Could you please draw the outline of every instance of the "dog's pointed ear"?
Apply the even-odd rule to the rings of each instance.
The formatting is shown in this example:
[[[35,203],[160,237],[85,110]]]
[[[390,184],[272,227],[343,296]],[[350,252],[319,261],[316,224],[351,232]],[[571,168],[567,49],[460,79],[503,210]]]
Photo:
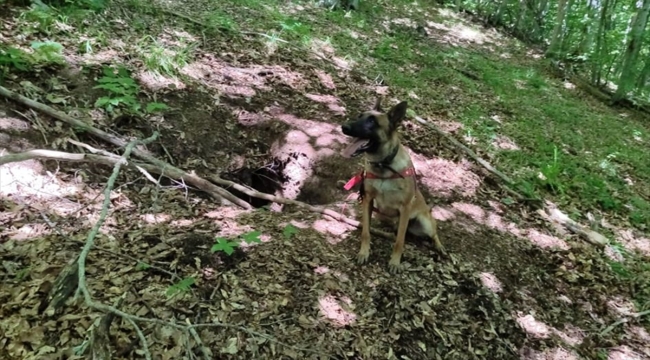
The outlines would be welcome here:
[[[387,114],[390,122],[393,128],[397,128],[397,127],[405,117],[407,108],[407,101],[403,101],[390,109]]]
[[[373,108],[375,111],[382,112],[381,105],[381,100],[382,100],[380,96],[377,96],[374,107]]]

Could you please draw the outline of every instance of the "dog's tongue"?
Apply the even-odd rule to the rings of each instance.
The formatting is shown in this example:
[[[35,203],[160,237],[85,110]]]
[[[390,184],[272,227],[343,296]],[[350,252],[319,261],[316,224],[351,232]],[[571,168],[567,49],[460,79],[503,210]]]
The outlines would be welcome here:
[[[367,144],[369,140],[360,139],[356,139],[344,149],[342,155],[345,157],[349,158],[361,147]]]

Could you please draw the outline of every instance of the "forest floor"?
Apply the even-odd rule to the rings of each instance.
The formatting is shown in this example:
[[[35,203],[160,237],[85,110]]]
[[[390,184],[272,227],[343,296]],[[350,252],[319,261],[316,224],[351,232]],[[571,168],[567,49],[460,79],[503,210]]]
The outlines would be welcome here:
[[[278,195],[330,208],[356,218],[357,205],[340,186],[359,170],[359,163],[339,155],[347,140],[340,131],[340,123],[371,107],[377,94],[384,96],[384,108],[407,99],[411,110],[401,132],[414,160],[420,185],[439,222],[440,237],[452,257],[440,260],[430,247],[407,239],[403,272],[392,276],[386,269],[393,241],[373,237],[369,265],[356,265],[359,231],[321,214],[257,202],[254,211],[219,205],[213,199],[178,182],[162,181],[159,187],[137,172],[123,170],[111,195],[110,211],[86,263],[88,287],[95,300],[110,305],[126,293],[121,311],[149,318],[223,324],[197,329],[201,342],[219,359],[287,358],[422,359],[650,359],[650,336],[646,311],[650,306],[649,268],[650,159],[648,118],[628,109],[613,109],[582,93],[575,85],[558,78],[539,53],[493,29],[484,28],[447,9],[428,8],[403,1],[363,2],[359,12],[330,11],[305,2],[271,0],[169,1],[149,3],[138,0],[113,1],[104,13],[4,8],[0,42],[29,51],[34,42],[45,42],[47,62],[61,59],[62,65],[41,67],[39,71],[19,72],[6,61],[4,87],[73,115],[105,131],[127,139],[148,137],[157,129],[162,138],[147,148],[165,162],[202,176],[216,175],[241,180],[232,170],[244,167],[254,169],[279,160],[285,182]],[[103,314],[71,301],[61,314],[47,311],[48,295],[59,272],[79,253],[89,231],[99,218],[109,166],[30,160],[0,166],[0,276],[0,354],[3,359],[72,359],[92,323]],[[79,152],[69,138],[112,151],[124,151],[5,98],[0,103],[0,153],[40,148]],[[412,119],[415,114],[429,120],[517,181],[516,190],[529,198],[540,198],[609,237],[611,244],[601,250],[541,218],[534,209],[513,199],[500,182],[435,132]],[[151,353],[156,360],[202,358],[195,338],[171,327],[141,323]],[[142,345],[129,321],[115,320],[110,336],[115,359],[143,358]],[[210,251],[216,242],[257,236],[262,243],[236,247],[232,254]],[[140,109],[146,116],[116,116],[106,109],[112,102],[120,111]],[[105,69],[121,67],[128,71],[115,75]]]

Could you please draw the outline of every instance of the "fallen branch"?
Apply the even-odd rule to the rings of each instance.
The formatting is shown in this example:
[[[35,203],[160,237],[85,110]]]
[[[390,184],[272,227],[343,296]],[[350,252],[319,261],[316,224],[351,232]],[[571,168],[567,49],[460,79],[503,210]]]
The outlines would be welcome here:
[[[465,152],[469,156],[481,165],[490,172],[496,175],[505,182],[509,185],[513,185],[514,181],[509,177],[500,171],[495,168],[485,160],[480,157],[473,151],[469,148],[454,138],[431,123],[418,116],[415,116],[415,119],[422,124],[428,127],[443,137],[452,144]],[[523,198],[520,194],[519,196]]]
[[[120,157],[89,154],[71,153],[48,150],[37,149],[21,153],[11,154],[0,157],[0,166],[7,163],[23,161],[34,159],[44,159],[73,162],[87,162],[113,166],[122,160]],[[164,176],[168,178],[180,181],[186,180],[186,173],[176,168],[167,169],[158,167],[154,165],[130,161],[126,166],[131,167],[143,173],[153,173]],[[201,186],[203,191],[214,197],[220,196],[220,191],[226,191],[221,188],[213,184],[206,180],[196,177],[201,181],[207,182]],[[157,181],[149,176],[148,178],[157,184]]]
[[[306,203],[269,194],[259,192],[249,187],[241,185],[231,181],[214,176],[208,178],[212,181],[227,188],[232,188],[249,196],[281,204],[292,205],[317,213],[323,214],[336,220],[357,228],[361,227],[360,222],[349,218],[342,214],[322,207],[310,205]],[[371,228],[371,233],[375,235],[390,239],[395,237],[394,235],[377,229]]]
[[[235,204],[245,209],[252,209],[252,206],[243,200],[238,198],[227,191],[213,185],[208,181],[194,174],[188,173],[154,157],[147,151],[134,148],[132,151],[134,155],[156,166],[174,174],[174,176],[208,193],[218,201],[226,205]],[[101,139],[119,147],[125,147],[128,143],[120,138],[107,133],[46,105],[30,99],[9,90],[4,87],[0,86],[0,95],[13,100],[76,127],[82,128],[85,131]]]
[[[542,205],[542,209],[537,210],[539,215],[546,221],[559,223],[580,236],[590,243],[597,246],[605,246],[608,242],[607,237],[584,226],[576,222],[558,210],[546,204],[546,206]],[[473,151],[463,144],[431,123],[416,115],[415,119],[420,123],[428,127],[443,137],[466,154],[491,173],[497,176],[507,184],[506,189],[521,200],[525,198],[507,186],[514,186],[514,181],[509,177],[495,168],[490,164],[479,156]]]
[[[577,234],[590,243],[597,246],[602,247],[606,246],[609,242],[607,238],[599,233],[592,230],[578,223],[556,208],[547,204],[544,210],[538,210],[538,214],[544,219],[550,222],[555,222],[564,226],[571,231]]]
[[[21,153],[11,154],[0,157],[0,166],[7,163],[23,161],[34,159],[45,159],[61,161],[78,162],[88,162],[112,166],[116,165],[122,159],[112,154],[110,156],[87,154],[70,153],[57,151],[36,149]],[[360,228],[360,222],[349,218],[342,214],[326,208],[310,205],[299,201],[259,192],[251,188],[211,175],[210,180],[227,188],[232,188],[252,197],[287,205],[294,205],[313,212],[322,214],[334,219],[345,223],[356,228]],[[182,180],[182,173],[177,173],[168,169],[162,169],[153,165],[130,161],[124,165],[132,168],[165,176],[172,179],[178,180]],[[395,237],[391,234],[377,229],[371,228],[371,233],[375,235],[390,239]],[[205,190],[209,195],[213,188],[222,189],[208,182],[204,187]],[[64,298],[66,294],[61,294]]]

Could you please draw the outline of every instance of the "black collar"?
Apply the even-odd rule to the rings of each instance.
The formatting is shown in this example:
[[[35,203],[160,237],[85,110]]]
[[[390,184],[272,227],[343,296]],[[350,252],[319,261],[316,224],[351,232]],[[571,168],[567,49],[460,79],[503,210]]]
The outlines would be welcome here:
[[[399,145],[394,148],[394,149],[389,155],[380,161],[376,162],[370,162],[371,165],[381,170],[388,170],[394,173],[399,174],[399,173],[392,168],[391,165],[399,150]]]

